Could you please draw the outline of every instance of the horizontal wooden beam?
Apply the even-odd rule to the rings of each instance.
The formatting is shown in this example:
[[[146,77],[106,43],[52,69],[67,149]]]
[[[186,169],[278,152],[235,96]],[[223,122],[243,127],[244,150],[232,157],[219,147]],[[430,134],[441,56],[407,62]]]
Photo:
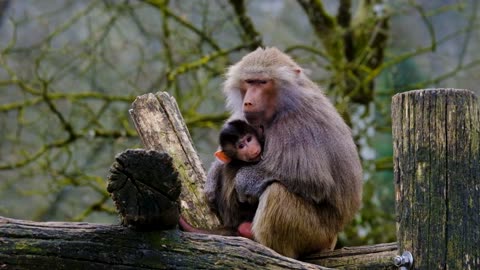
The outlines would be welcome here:
[[[318,254],[314,254],[302,259],[307,262],[337,269],[393,269],[399,269],[394,264],[394,259],[398,254],[398,245],[395,241],[391,243],[385,243],[373,245],[352,247],[348,247]]]
[[[285,257],[253,241],[244,238],[188,233],[175,230],[140,232],[118,225],[112,225],[71,222],[34,222],[0,217],[0,268],[13,269],[132,269],[267,269],[329,269],[314,264]],[[383,253],[381,261],[392,258],[396,244],[346,248],[320,255],[316,255],[305,259],[311,262],[318,262],[332,267],[345,266],[356,269],[391,269],[389,268],[371,268],[373,257]],[[371,257],[369,251],[374,253]]]

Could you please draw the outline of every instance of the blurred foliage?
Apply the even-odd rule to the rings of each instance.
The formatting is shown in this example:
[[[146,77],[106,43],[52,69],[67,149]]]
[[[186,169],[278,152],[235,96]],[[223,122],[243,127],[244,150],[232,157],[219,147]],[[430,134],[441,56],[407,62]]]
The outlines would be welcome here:
[[[128,110],[135,97],[148,92],[167,91],[175,96],[189,128],[200,156],[207,166],[211,162],[219,126],[228,116],[224,109],[224,99],[221,93],[222,77],[226,67],[257,46],[276,46],[288,53],[311,73],[311,77],[320,84],[352,128],[365,167],[364,203],[362,211],[341,236],[339,245],[353,245],[395,241],[394,189],[392,179],[392,160],[390,108],[390,98],[395,93],[416,88],[449,87],[474,89],[479,75],[477,0],[410,1],[286,0],[264,1],[208,0],[186,1],[151,0],[138,1],[102,0],[70,1],[66,0],[20,1],[0,0],[0,90],[2,94],[0,105],[0,215],[24,219],[86,221],[116,223],[116,214],[105,188],[105,178],[115,155],[128,148],[142,147],[128,116]]]

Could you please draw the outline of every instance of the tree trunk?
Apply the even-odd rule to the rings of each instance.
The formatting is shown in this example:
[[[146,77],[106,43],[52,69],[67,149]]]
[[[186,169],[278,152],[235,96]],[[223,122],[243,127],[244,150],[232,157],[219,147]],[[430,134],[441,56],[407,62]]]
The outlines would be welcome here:
[[[400,251],[410,251],[413,255],[415,269],[480,269],[480,235],[479,231],[480,217],[480,167],[479,134],[480,128],[478,103],[473,93],[467,90],[444,89],[411,91],[394,96],[392,104],[393,135],[394,141],[394,173],[396,189],[398,224],[397,238],[399,242]]]

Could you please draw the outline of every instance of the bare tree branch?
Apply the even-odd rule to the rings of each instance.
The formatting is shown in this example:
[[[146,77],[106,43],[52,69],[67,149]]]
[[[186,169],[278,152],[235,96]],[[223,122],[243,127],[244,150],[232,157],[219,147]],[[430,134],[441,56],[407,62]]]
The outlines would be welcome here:
[[[254,26],[252,21],[246,13],[245,4],[245,0],[230,0],[230,3],[233,7],[240,25],[243,30],[244,36],[246,37],[244,40],[245,43],[252,44],[248,47],[251,51],[262,45],[262,40],[261,36]]]
[[[167,1],[161,0],[142,0],[145,1],[145,2],[162,11],[163,14],[167,15],[172,18],[179,23],[199,36],[209,44],[211,45],[213,49],[218,50],[216,51],[221,50],[220,46],[210,37],[204,33],[201,29],[199,29],[196,27],[191,23],[185,19],[177,15],[167,7]]]

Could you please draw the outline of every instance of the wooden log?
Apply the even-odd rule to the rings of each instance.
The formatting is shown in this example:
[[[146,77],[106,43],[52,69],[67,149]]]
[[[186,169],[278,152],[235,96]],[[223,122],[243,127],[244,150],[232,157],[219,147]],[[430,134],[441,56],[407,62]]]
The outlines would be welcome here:
[[[311,255],[301,260],[303,260],[312,263],[336,269],[344,269],[367,270],[375,269],[392,270],[399,269],[394,265],[393,260],[398,253],[398,243],[384,243],[370,246],[348,247],[336,250]]]
[[[316,265],[305,263],[281,256],[273,251],[245,238],[183,233],[177,230],[150,232],[138,232],[122,226],[81,223],[49,222],[37,222],[17,220],[0,217],[0,269],[7,269],[156,269],[328,269]]]
[[[187,233],[175,230],[140,232],[123,226],[72,222],[33,222],[0,217],[0,269],[26,269],[47,270],[64,269],[255,269],[331,269],[325,267],[284,257],[274,251],[246,238]],[[354,247],[342,249],[305,259],[341,269],[394,269],[390,266],[374,267],[369,254],[389,253],[396,249],[396,243],[384,245]],[[382,259],[393,260],[390,254]]]
[[[191,138],[175,99],[165,92],[160,92],[154,95],[152,93],[140,96],[133,102],[131,111],[129,111],[138,133],[146,149],[151,149],[168,153],[173,159],[174,168],[178,171],[182,189],[180,197],[180,204],[182,211],[182,216],[191,224],[197,227],[208,228],[213,228],[219,226],[219,222],[215,215],[210,211],[204,199],[203,190],[202,192],[206,177],[205,171],[199,158],[193,146]]]
[[[396,191],[397,223],[397,236],[400,252],[407,250],[413,254],[414,262],[414,269],[480,269],[480,189],[479,112],[477,100],[473,93],[467,90],[445,89],[435,89],[431,90],[419,90],[399,94],[393,97],[392,108],[394,151],[394,175]]]

